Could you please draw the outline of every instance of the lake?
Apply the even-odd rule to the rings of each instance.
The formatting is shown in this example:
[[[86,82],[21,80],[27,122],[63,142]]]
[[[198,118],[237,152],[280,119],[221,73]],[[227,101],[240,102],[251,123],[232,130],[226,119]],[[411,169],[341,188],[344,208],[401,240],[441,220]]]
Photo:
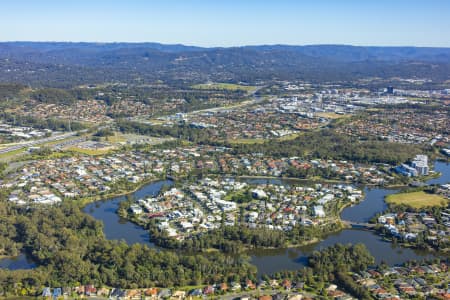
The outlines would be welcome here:
[[[390,265],[399,264],[412,259],[417,260],[434,257],[428,252],[410,249],[399,246],[395,247],[390,243],[382,240],[379,236],[370,231],[353,229],[346,229],[337,233],[329,235],[322,241],[308,246],[285,249],[256,250],[250,252],[251,262],[257,266],[260,274],[268,274],[283,270],[292,270],[304,266],[307,262],[307,258],[312,251],[327,247],[337,243],[364,243],[375,258],[377,263],[384,261]],[[128,221],[121,219],[116,213],[119,203],[125,199],[125,196],[90,204],[83,210],[104,223],[104,231],[107,238],[123,240],[129,244],[142,243],[154,248],[154,244],[149,241],[149,232]],[[386,209],[385,196],[399,191],[394,189],[372,188],[365,187],[364,191],[365,197],[359,204],[345,208],[341,214],[341,219],[357,222],[367,222],[373,215]],[[136,198],[141,198],[149,195],[153,196],[157,194],[164,185],[172,185],[173,181],[160,181],[149,184],[131,195]],[[441,177],[429,180],[428,184],[442,184],[450,182],[450,165],[445,162],[435,161],[435,170],[442,173]],[[242,179],[253,184],[292,184],[296,181],[286,181],[279,179],[269,179],[251,178],[253,179]]]
[[[15,257],[9,257],[1,259],[0,260],[0,268],[11,269],[9,270],[28,269],[32,269],[36,267],[35,263],[24,254],[21,254]]]
[[[418,260],[435,257],[427,251],[406,248],[399,246],[395,247],[389,242],[383,241],[381,237],[370,231],[353,229],[345,229],[338,233],[327,236],[324,240],[309,246],[284,249],[268,250],[259,250],[250,252],[251,262],[258,267],[258,275],[269,274],[284,270],[294,270],[307,264],[307,257],[314,251],[339,243],[345,244],[348,243],[364,243],[375,259],[378,264],[383,261],[390,265],[394,265],[403,263],[409,260]],[[341,219],[356,222],[366,222],[374,215],[379,212],[383,212],[387,207],[384,200],[385,196],[395,193],[399,190],[394,189],[372,188],[364,188],[365,198],[358,204],[344,209],[341,214]],[[427,181],[428,184],[445,184],[450,182],[450,164],[445,162],[435,161],[434,169],[442,174],[439,178],[432,179]],[[262,181],[259,183],[266,183]]]
[[[268,274],[284,270],[293,270],[303,266],[307,263],[307,257],[315,250],[319,250],[337,243],[364,243],[375,258],[377,263],[384,261],[391,265],[400,264],[408,260],[434,257],[431,253],[400,247],[394,247],[391,243],[383,241],[378,235],[366,230],[346,229],[337,233],[329,235],[322,241],[308,246],[283,249],[256,250],[249,253],[251,257],[251,262],[257,266],[259,274]],[[105,235],[108,239],[117,240],[122,240],[129,244],[141,243],[152,247],[156,246],[150,242],[148,231],[133,223],[119,217],[116,212],[120,202],[125,200],[127,196],[120,196],[108,200],[91,203],[84,208],[84,212],[103,222]],[[373,215],[386,209],[384,197],[398,191],[394,189],[372,188],[365,187],[365,198],[359,204],[345,208],[341,214],[341,219],[357,222],[367,222]],[[163,186],[170,186],[174,183],[168,179],[151,183],[131,194],[136,199],[157,195]],[[14,259],[8,258],[0,260],[0,268],[25,269],[35,267],[23,254]],[[428,184],[444,184],[450,182],[450,163],[435,161],[435,170],[442,173],[440,177],[427,181]],[[246,181],[256,184],[267,183],[282,184],[294,182],[277,179],[246,179]]]
[[[449,162],[439,161],[435,161],[434,166],[434,171],[442,173],[440,174],[442,175],[438,178],[432,179],[427,181],[426,183],[429,184],[441,184],[439,185],[450,183],[450,164]]]
[[[104,225],[104,231],[106,238],[113,240],[122,240],[131,245],[133,244],[140,243],[145,244],[151,247],[155,247],[155,245],[149,241],[149,232],[141,227],[129,221],[118,216],[117,211],[120,202],[126,200],[126,196],[119,196],[121,197],[116,197],[109,200],[100,201],[89,204],[83,209],[84,212],[89,214],[98,220],[102,221]],[[171,186],[174,182],[167,180],[163,181],[159,181],[148,184],[131,195],[136,199],[139,199],[148,196],[156,196],[163,186]]]
[[[322,241],[307,246],[283,249],[270,249],[256,250],[251,252],[251,263],[257,266],[258,270],[258,276],[265,274],[270,274],[284,270],[295,270],[307,265],[307,258],[313,251],[322,249],[337,243],[346,244],[350,243],[352,244],[361,243],[365,244],[368,249],[375,258],[376,263],[385,262],[390,265],[400,264],[409,260],[419,260],[425,258],[431,258],[434,256],[426,252],[400,247],[394,247],[391,243],[383,241],[380,237],[370,231],[353,229],[345,229],[337,233],[329,235]]]

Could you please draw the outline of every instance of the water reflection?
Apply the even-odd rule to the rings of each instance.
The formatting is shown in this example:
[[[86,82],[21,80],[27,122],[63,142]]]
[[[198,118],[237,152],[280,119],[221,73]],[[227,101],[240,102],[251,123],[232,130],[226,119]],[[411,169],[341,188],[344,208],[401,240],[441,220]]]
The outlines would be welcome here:
[[[396,247],[391,243],[382,240],[382,238],[369,231],[350,229],[346,229],[338,233],[330,235],[321,242],[301,247],[282,249],[271,249],[255,250],[251,252],[251,262],[258,267],[258,275],[269,274],[284,270],[295,270],[307,265],[308,256],[314,251],[322,249],[333,245],[337,243],[346,244],[352,244],[361,243],[365,244],[368,249],[375,258],[376,263],[384,262],[390,265],[400,264],[409,260],[420,260],[426,258],[432,258],[433,255],[425,251],[414,250],[408,248]]]
[[[258,267],[259,275],[272,273],[283,270],[295,270],[307,264],[307,258],[313,251],[322,249],[337,243],[347,244],[364,243],[375,258],[377,263],[384,261],[389,264],[399,264],[412,259],[417,260],[434,257],[431,253],[395,246],[391,243],[384,241],[380,237],[369,231],[352,229],[346,229],[338,233],[330,235],[318,243],[302,247],[283,249],[273,249],[255,250],[248,253],[251,257],[251,262]],[[148,232],[140,227],[119,217],[116,213],[119,203],[127,197],[119,197],[109,200],[90,204],[83,210],[103,222],[105,235],[109,239],[122,239],[129,244],[142,243],[154,247],[154,243],[150,243]],[[362,202],[354,206],[344,209],[341,215],[342,219],[358,222],[367,222],[373,215],[386,209],[384,197],[388,195],[399,191],[394,189],[370,188],[364,188],[365,197]],[[147,185],[132,195],[136,198],[140,198],[150,195],[156,195],[164,185],[173,185],[172,181],[161,181]],[[440,178],[429,180],[428,184],[442,184],[450,182],[450,167],[448,163],[435,161],[435,170],[443,174]],[[289,185],[295,183],[309,184],[313,182],[303,181],[295,181],[276,179],[247,178],[242,180],[255,184],[285,184]]]
[[[32,269],[36,267],[35,263],[24,254],[20,254],[20,255],[16,257],[12,257],[4,258],[0,260],[0,268],[4,268],[12,270],[25,269]]]
[[[427,181],[427,184],[445,184],[450,183],[450,164],[447,160],[447,162],[441,161],[435,161],[434,166],[434,170],[441,173],[441,177],[433,179]]]
[[[122,240],[130,245],[138,243],[146,244],[151,247],[156,247],[150,240],[148,231],[137,225],[129,221],[118,216],[117,212],[120,202],[126,200],[126,196],[120,196],[112,199],[89,204],[84,208],[84,212],[89,214],[98,220],[102,221],[104,225],[104,232],[107,239],[114,240]],[[171,181],[159,181],[149,184],[132,194],[133,197],[137,199],[149,196],[153,196],[157,195],[163,186],[169,186],[174,183]]]

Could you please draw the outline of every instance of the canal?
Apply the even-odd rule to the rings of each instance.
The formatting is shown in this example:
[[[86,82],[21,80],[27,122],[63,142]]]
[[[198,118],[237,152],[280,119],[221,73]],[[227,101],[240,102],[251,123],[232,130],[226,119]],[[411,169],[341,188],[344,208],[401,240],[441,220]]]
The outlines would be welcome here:
[[[314,251],[330,246],[336,243],[364,243],[379,264],[383,261],[391,265],[400,264],[409,260],[417,260],[434,257],[432,253],[406,248],[399,246],[395,247],[390,243],[382,240],[379,236],[370,231],[353,229],[346,229],[326,237],[322,241],[307,246],[283,249],[271,249],[255,250],[250,252],[251,262],[258,267],[259,275],[272,273],[283,270],[293,270],[306,265],[308,256]],[[123,240],[129,244],[142,243],[155,247],[149,240],[148,232],[140,227],[128,221],[121,219],[116,213],[119,203],[126,197],[117,197],[110,200],[89,204],[84,211],[104,223],[104,231],[107,238]],[[367,222],[373,215],[386,209],[385,196],[398,191],[394,189],[372,188],[365,187],[365,198],[359,204],[345,208],[341,215],[341,219],[357,222]],[[442,184],[450,182],[450,165],[444,162],[435,161],[435,170],[442,173],[441,177],[427,181],[430,184]],[[172,181],[160,181],[148,185],[133,194],[134,198],[141,198],[150,195],[156,195],[163,185],[171,185]],[[258,184],[270,183],[277,184],[287,183],[279,179],[246,179],[247,182]],[[293,182],[287,181],[288,184]]]
[[[312,252],[332,245],[336,243],[361,243],[365,244],[378,263],[383,261],[391,265],[399,264],[412,259],[418,260],[433,257],[432,253],[405,248],[399,246],[395,247],[370,231],[353,229],[346,229],[337,233],[329,235],[319,242],[307,246],[283,249],[267,249],[250,251],[251,262],[257,266],[259,275],[272,273],[284,270],[294,270],[307,264],[307,258]],[[84,208],[84,212],[103,222],[105,236],[109,239],[122,240],[129,244],[141,243],[152,247],[156,246],[150,242],[148,231],[130,222],[119,217],[116,212],[120,202],[125,200],[127,196],[122,196],[89,204]],[[341,214],[341,219],[357,222],[367,222],[373,215],[386,209],[384,197],[397,191],[393,189],[371,188],[365,188],[365,198],[359,204],[345,208]],[[167,180],[150,183],[131,195],[136,199],[157,195],[163,186],[171,186],[174,182]],[[25,269],[34,267],[33,263],[27,259],[25,255],[21,255],[16,258],[9,258],[0,260],[0,268],[19,269]],[[444,184],[450,182],[450,167],[448,163],[435,161],[435,170],[442,173],[440,177],[427,181],[428,184]],[[285,184],[281,179],[249,179],[253,183],[264,183]]]
[[[84,212],[89,214],[98,220],[102,221],[104,225],[104,231],[106,238],[114,240],[122,240],[131,245],[138,243],[145,244],[151,247],[156,247],[149,239],[149,232],[141,227],[129,221],[118,216],[117,211],[120,202],[126,200],[126,196],[119,196],[121,197],[116,197],[109,200],[100,201],[88,204],[83,210]],[[156,196],[163,186],[171,186],[174,182],[167,180],[163,181],[154,182],[145,186],[131,195],[136,199],[139,199],[148,196]]]

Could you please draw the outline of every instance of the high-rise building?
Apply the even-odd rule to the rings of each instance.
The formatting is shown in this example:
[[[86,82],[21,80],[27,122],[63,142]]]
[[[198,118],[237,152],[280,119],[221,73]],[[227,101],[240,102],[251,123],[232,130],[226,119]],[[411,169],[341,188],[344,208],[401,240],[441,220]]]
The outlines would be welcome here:
[[[388,86],[386,90],[387,94],[393,94],[394,93],[394,89],[393,86]]]
[[[417,170],[418,174],[419,175],[424,176],[429,174],[428,158],[427,155],[416,155],[415,159],[412,161],[411,165]]]

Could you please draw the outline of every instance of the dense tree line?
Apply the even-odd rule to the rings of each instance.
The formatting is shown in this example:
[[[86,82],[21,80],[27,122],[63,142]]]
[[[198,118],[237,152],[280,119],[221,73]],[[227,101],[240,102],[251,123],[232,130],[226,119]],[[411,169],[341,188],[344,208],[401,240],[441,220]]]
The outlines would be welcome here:
[[[122,98],[131,98],[146,104],[153,104],[160,99],[164,100],[177,99],[184,99],[189,103],[198,101],[203,102],[209,100],[213,96],[220,99],[233,100],[243,97],[246,93],[241,90],[201,90],[192,88],[186,84],[179,84],[175,83],[171,85],[154,83],[153,85],[113,85],[102,88],[102,95],[96,95],[95,98],[99,100],[104,100],[109,106],[117,101],[112,95],[121,95]]]
[[[357,297],[357,299],[373,299],[370,294],[368,290],[363,286],[355,282],[351,276],[342,271],[339,271],[335,272],[335,282],[341,287],[353,295]]]
[[[348,275],[348,272],[358,272],[367,270],[368,267],[374,264],[374,258],[363,244],[347,245],[343,245],[339,243],[319,251],[314,251],[308,258],[308,263],[307,267],[294,271],[286,271],[278,272],[270,276],[276,279],[288,279],[298,282],[302,282],[309,286],[313,286],[317,289],[316,291],[326,295],[325,284],[332,282],[336,283],[339,287],[343,288],[352,295],[358,299],[373,299],[367,289],[355,282],[352,277]],[[268,279],[269,276],[265,275],[264,278]]]
[[[449,113],[450,113],[450,107],[441,105],[433,105],[418,103],[403,103],[399,104],[391,105],[387,104],[381,105],[377,105],[376,108],[392,110],[399,109],[413,109],[415,112],[420,113],[431,113],[435,111],[445,111]]]
[[[93,134],[93,136],[98,137],[105,137],[114,136],[114,131],[112,129],[108,128],[103,128],[105,129],[100,129]]]
[[[291,157],[295,156],[316,158],[346,160],[364,163],[381,163],[398,164],[407,160],[424,150],[420,146],[414,145],[408,145],[375,140],[371,140],[361,141],[355,138],[339,134],[330,129],[324,129],[317,132],[309,132],[293,140],[283,141],[269,141],[262,144],[242,144],[230,145],[236,154],[243,153],[262,153],[265,155],[275,157]]]
[[[187,125],[178,125],[170,127],[158,125],[153,125],[145,124],[137,122],[129,121],[121,119],[117,121],[117,125],[119,129],[122,133],[135,133],[144,135],[148,135],[158,137],[165,137],[169,136],[186,140],[193,142],[200,143],[205,143],[210,141],[210,135],[207,130],[193,128]]]
[[[290,244],[296,245],[323,237],[327,234],[340,229],[340,224],[330,224],[322,226],[308,226],[298,225],[289,231],[276,230],[264,228],[249,228],[244,225],[238,224],[234,226],[222,226],[219,228],[202,233],[193,235],[187,238],[183,241],[176,240],[167,236],[165,232],[159,230],[152,222],[146,225],[150,232],[150,239],[159,246],[170,249],[181,249],[192,252],[202,252],[211,249],[216,249],[226,253],[240,253],[248,249],[264,248],[265,247],[276,248],[285,247]],[[121,209],[125,211],[126,207]]]
[[[222,143],[211,139],[207,129],[202,129],[192,128],[186,125],[180,125],[169,127],[145,124],[123,120],[117,122],[120,131],[125,133],[129,132],[155,136],[170,136],[187,140],[199,143],[206,143],[226,146],[232,148],[235,155],[244,154],[259,153],[276,158],[297,156],[314,158],[347,160],[364,163],[386,163],[395,165],[406,161],[418,154],[428,150],[418,145],[408,145],[372,139],[362,141],[356,138],[340,134],[331,129],[324,129],[317,132],[309,132],[292,140],[281,141],[275,140],[270,140],[260,144],[232,144]],[[315,172],[330,178],[334,175],[328,170],[317,170],[313,171],[297,170],[290,168],[286,175],[289,176],[303,178],[308,175],[308,172]]]
[[[12,99],[19,98],[20,94],[26,87],[20,84],[12,83],[0,83],[0,100],[8,99]]]
[[[366,270],[367,268],[375,263],[374,258],[363,244],[349,245],[345,246],[338,243],[333,246],[320,251],[313,252],[308,261],[309,265],[313,270],[315,275],[319,277],[322,281],[329,279],[329,274],[334,274],[335,282],[337,283],[353,295],[360,299],[372,299],[367,289],[355,283],[354,281],[347,273],[351,271],[354,272],[358,272]]]
[[[291,177],[299,178],[303,179],[317,176],[326,179],[338,178],[341,176],[336,172],[334,171],[330,168],[297,168],[290,166],[286,171],[284,176]]]
[[[3,172],[7,167],[7,163],[3,162],[0,162],[0,177]]]
[[[446,54],[442,57],[436,54],[426,55],[429,59],[425,59],[421,56],[409,54],[416,49],[402,51],[388,50],[399,54],[367,56],[365,47],[364,54],[348,55],[341,49],[319,49],[315,51],[305,51],[297,48],[281,46],[268,49],[267,47],[247,47],[187,50],[180,49],[175,52],[140,45],[135,48],[129,45],[113,46],[110,50],[106,44],[102,50],[96,45],[84,45],[80,47],[72,45],[45,45],[46,50],[33,44],[23,45],[10,45],[0,48],[0,57],[5,58],[0,60],[0,68],[10,72],[0,72],[0,81],[7,81],[13,78],[18,82],[40,86],[64,87],[85,84],[113,82],[140,83],[162,81],[171,83],[176,82],[202,83],[210,80],[218,82],[237,82],[241,81],[250,83],[273,80],[305,80],[316,83],[339,82],[378,77],[385,78],[399,77],[408,78],[429,78],[435,81],[445,82],[450,72],[450,66]],[[185,57],[181,62],[177,59],[181,57]],[[421,62],[411,64],[411,60]],[[86,49],[96,49],[93,51],[86,51]],[[329,53],[340,53],[334,55]]]
[[[150,226],[150,238],[155,241],[158,245],[168,248],[177,249],[181,249],[193,252],[205,251],[209,249],[217,249],[225,253],[239,253],[249,248],[268,247],[282,247],[286,245],[287,240],[285,235],[282,231],[265,229],[250,229],[243,226],[223,226],[218,229],[212,230],[208,232],[191,236],[184,241],[180,242],[172,238],[167,237],[164,233],[158,231],[156,227]]]
[[[176,286],[238,280],[245,278],[254,278],[256,270],[244,258],[237,256],[227,256],[218,252],[206,254],[189,255],[168,251],[157,251],[144,245],[129,246],[123,242],[107,240],[103,235],[101,223],[82,212],[76,203],[66,201],[59,206],[46,207],[18,208],[6,202],[0,202],[0,210],[2,217],[0,229],[0,244],[9,255],[18,254],[12,247],[24,252],[34,260],[38,266],[35,270],[17,271],[0,270],[0,285],[5,291],[11,282],[29,288],[45,285],[56,286],[69,286],[93,283],[98,285],[105,284],[110,286],[131,287],[162,286]]]
[[[31,98],[38,101],[43,103],[60,104],[65,104],[69,105],[74,103],[76,99],[71,93],[67,91],[62,89],[50,88],[46,88],[44,89],[40,89],[31,93]]]
[[[10,113],[6,112],[0,112],[0,119],[4,120],[4,122],[17,126],[24,126],[31,127],[39,129],[50,129],[56,131],[75,131],[80,130],[86,128],[86,126],[79,122],[62,119],[53,118],[43,119],[30,116],[24,116]]]
[[[70,105],[75,103],[75,101],[80,100],[87,100],[94,97],[96,91],[95,90],[80,88],[69,89],[53,88],[42,88],[32,91],[30,94],[30,98],[38,101],[43,103],[60,104]]]
[[[341,272],[359,272],[367,269],[367,267],[373,265],[375,262],[374,258],[369,252],[364,244],[348,245],[343,245],[338,243],[321,251],[314,251],[308,261],[309,265],[313,268],[314,272],[319,276],[340,271]]]

